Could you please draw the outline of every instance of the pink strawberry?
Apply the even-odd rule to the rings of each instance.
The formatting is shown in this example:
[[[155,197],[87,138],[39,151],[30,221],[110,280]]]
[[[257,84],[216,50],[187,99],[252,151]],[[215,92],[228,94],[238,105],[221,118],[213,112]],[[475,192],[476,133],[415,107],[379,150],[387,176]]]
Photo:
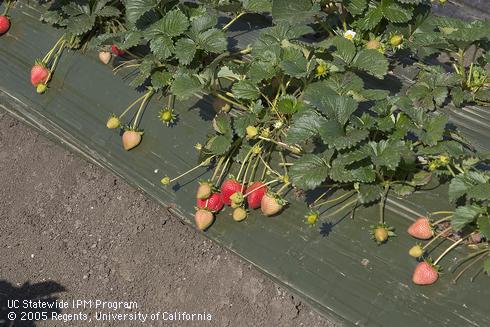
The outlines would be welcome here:
[[[221,193],[222,199],[224,203],[225,204],[229,206],[232,204],[230,197],[234,194],[238,192],[242,192],[245,187],[237,181],[233,179],[227,179],[222,183],[221,188]]]
[[[10,26],[10,21],[8,17],[4,15],[0,15],[0,35],[5,33],[9,30]]]
[[[216,212],[220,211],[223,207],[224,205],[221,194],[219,193],[214,193],[207,199],[197,199],[197,207],[202,209],[206,209],[212,212]]]
[[[201,181],[197,191],[196,198],[199,199],[204,200],[210,197],[212,193],[212,183],[205,181],[202,182]]]
[[[407,232],[412,236],[419,239],[425,240],[429,239],[433,237],[433,232],[432,227],[428,218],[426,217],[420,217],[408,228]]]
[[[143,133],[138,131],[132,130],[128,130],[123,133],[122,137],[122,141],[124,150],[128,151],[134,148],[140,144],[142,137]]]
[[[261,204],[261,209],[262,213],[266,216],[272,216],[280,212],[282,209],[285,203],[286,202],[277,195],[269,192],[262,197]]]
[[[412,277],[412,280],[415,284],[420,285],[430,285],[436,282],[438,279],[439,274],[437,269],[438,268],[433,265],[425,261],[419,263],[416,267]]]
[[[115,45],[112,45],[111,48],[112,53],[113,53],[117,56],[123,56],[125,55],[125,51],[120,49]]]
[[[246,196],[247,194],[247,199],[248,205],[250,209],[256,209],[260,207],[262,199],[267,192],[268,190],[267,186],[264,186],[264,183],[260,182],[255,182],[249,186],[245,192]]]
[[[198,209],[195,214],[195,221],[196,225],[199,230],[205,230],[213,223],[214,217],[213,213],[205,209]]]
[[[49,77],[50,72],[48,68],[42,62],[38,61],[37,60],[35,64],[32,68],[31,71],[31,75],[30,79],[33,86],[36,87],[40,84],[46,84]]]

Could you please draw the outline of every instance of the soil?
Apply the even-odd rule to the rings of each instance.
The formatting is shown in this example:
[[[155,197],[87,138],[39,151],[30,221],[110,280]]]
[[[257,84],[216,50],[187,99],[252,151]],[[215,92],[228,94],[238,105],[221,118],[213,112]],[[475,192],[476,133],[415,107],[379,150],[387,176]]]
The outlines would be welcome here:
[[[340,326],[323,318],[297,297],[277,286],[247,263],[207,239],[139,192],[131,188],[121,179],[67,151],[0,111],[0,326],[11,326],[7,314],[12,311],[18,316],[13,326],[132,326],[136,325],[159,326]],[[178,321],[148,320],[144,323],[126,320],[122,321],[96,321],[96,312],[109,313],[137,313],[150,314],[180,312],[210,314],[212,321]],[[41,299],[42,304],[67,301],[68,308],[52,309],[8,309],[6,301],[16,299]],[[132,301],[137,303],[138,308],[118,309],[95,307],[96,301]],[[87,318],[92,321],[52,321],[53,313],[66,320]],[[73,300],[86,300],[85,306],[75,307]],[[25,317],[31,321],[19,321],[22,312],[32,312]],[[47,311],[48,321],[39,315]]]

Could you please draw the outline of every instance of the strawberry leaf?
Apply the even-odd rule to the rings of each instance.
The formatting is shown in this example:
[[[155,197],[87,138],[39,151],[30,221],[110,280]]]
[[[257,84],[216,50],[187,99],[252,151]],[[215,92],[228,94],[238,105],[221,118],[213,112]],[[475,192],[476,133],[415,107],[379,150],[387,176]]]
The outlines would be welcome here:
[[[231,142],[229,138],[224,135],[218,135],[210,138],[206,145],[206,148],[216,155],[222,155],[224,154],[228,151],[231,146]]]
[[[363,204],[367,204],[378,201],[381,197],[383,193],[383,189],[380,185],[376,184],[369,184],[361,183],[359,186],[358,192],[358,196],[359,202]]]
[[[482,208],[478,206],[474,205],[469,205],[465,206],[461,206],[457,208],[454,212],[453,217],[451,220],[451,225],[455,231],[459,231],[469,224],[473,223],[478,216],[482,213]]]
[[[305,141],[309,139],[318,134],[318,131],[321,126],[321,123],[325,121],[325,118],[320,115],[314,110],[311,107],[311,110],[307,110],[301,111],[297,113],[293,116],[293,121],[287,132],[286,137],[284,141],[289,144],[297,144]]]
[[[488,240],[490,240],[490,216],[486,215],[481,215],[478,219],[477,221],[478,227],[482,235]]]
[[[194,41],[190,39],[186,38],[181,38],[176,42],[175,47],[175,55],[179,61],[180,65],[187,65],[191,63],[195,55],[196,51],[196,45]]]
[[[242,80],[234,84],[232,88],[233,93],[237,98],[241,99],[250,100],[254,100],[258,98],[260,94],[259,89],[251,82],[246,80]]]
[[[299,188],[305,190],[310,190],[314,189],[322,183],[328,176],[329,171],[329,167],[326,161],[320,157],[316,155],[312,154],[306,154],[296,161],[294,163],[289,172],[292,179],[294,185]]]
[[[364,49],[359,52],[353,60],[351,64],[354,67],[367,72],[381,79],[387,73],[388,69],[388,62],[385,56],[376,50],[368,49]]]
[[[489,275],[490,275],[490,258],[487,258],[484,262],[483,264],[483,268],[486,274]]]
[[[171,92],[175,95],[180,99],[185,99],[189,98],[201,90],[201,84],[198,79],[198,78],[194,76],[187,73],[182,73],[175,76],[175,79],[171,87]]]

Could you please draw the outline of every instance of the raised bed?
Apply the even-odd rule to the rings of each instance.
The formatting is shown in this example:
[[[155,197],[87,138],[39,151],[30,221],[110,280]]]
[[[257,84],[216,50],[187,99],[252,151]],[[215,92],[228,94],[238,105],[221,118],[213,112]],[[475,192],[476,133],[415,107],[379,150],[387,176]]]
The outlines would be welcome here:
[[[326,317],[347,325],[378,326],[488,326],[490,319],[487,302],[490,292],[487,279],[481,277],[471,284],[465,277],[456,285],[450,284],[450,276],[444,275],[435,287],[416,287],[409,281],[415,262],[408,257],[407,250],[414,242],[403,232],[417,214],[422,214],[429,210],[444,210],[449,206],[444,187],[436,191],[428,190],[419,192],[409,199],[389,201],[387,219],[400,231],[399,236],[387,246],[378,246],[370,240],[369,227],[377,211],[375,207],[358,210],[354,222],[339,216],[319,228],[311,228],[303,223],[304,205],[293,202],[286,213],[276,218],[265,218],[253,213],[244,223],[236,224],[226,212],[219,215],[215,224],[205,235],[235,253],[281,285],[299,295]],[[172,189],[166,189],[158,182],[163,174],[174,175],[196,165],[197,155],[190,145],[201,141],[210,128],[207,122],[213,114],[209,104],[202,99],[177,104],[181,121],[173,128],[166,128],[154,117],[159,109],[157,102],[151,102],[143,118],[146,133],[142,145],[128,153],[121,148],[119,136],[103,127],[107,118],[115,109],[125,107],[138,93],[130,88],[121,76],[114,77],[111,70],[99,63],[94,53],[83,54],[66,52],[47,93],[40,97],[30,85],[28,75],[31,66],[38,54],[44,53],[59,36],[59,32],[39,22],[39,13],[35,7],[21,6],[12,12],[13,28],[0,41],[0,106],[14,116],[32,126],[50,138],[95,163],[110,170],[173,211],[180,218],[190,225],[194,209],[194,181],[201,176],[192,176]],[[481,149],[490,150],[490,141],[487,135],[490,116],[486,110],[472,107],[453,113],[453,119],[470,141]],[[245,45],[252,34],[239,39]],[[243,34],[238,27],[231,36]]]

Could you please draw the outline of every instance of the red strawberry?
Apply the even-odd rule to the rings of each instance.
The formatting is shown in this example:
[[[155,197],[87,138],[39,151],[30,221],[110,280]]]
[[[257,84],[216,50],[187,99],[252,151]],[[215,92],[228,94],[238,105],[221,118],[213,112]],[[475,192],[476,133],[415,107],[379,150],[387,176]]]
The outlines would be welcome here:
[[[433,237],[433,232],[432,227],[428,218],[426,217],[420,217],[408,228],[407,232],[412,236],[419,239],[425,240],[429,239]]]
[[[111,48],[112,53],[113,53],[117,56],[121,56],[125,55],[125,51],[124,51],[120,49],[115,45],[112,45]]]
[[[214,217],[213,213],[207,210],[203,209],[200,209],[196,211],[195,216],[195,221],[196,225],[199,230],[205,230],[213,223]]]
[[[420,285],[430,285],[436,282],[439,276],[437,268],[433,265],[425,261],[424,262],[420,262],[416,267],[412,277],[412,280],[415,284]]]
[[[5,33],[9,30],[10,26],[10,21],[8,17],[4,15],[0,15],[0,35]]]
[[[249,208],[254,209],[260,208],[262,199],[264,196],[268,191],[268,187],[263,185],[265,184],[261,182],[255,182],[249,186],[245,192],[247,196],[247,200]]]
[[[209,210],[213,212],[217,212],[221,210],[223,208],[224,204],[222,200],[222,197],[220,193],[214,193],[207,199],[197,199],[197,207],[202,209],[206,209]]]
[[[50,73],[48,68],[41,62],[36,62],[34,66],[32,67],[31,71],[31,75],[30,79],[33,86],[36,87],[40,84],[46,84],[47,81]]]
[[[222,183],[221,188],[221,194],[223,202],[227,205],[230,206],[232,202],[230,198],[231,196],[237,192],[242,192],[243,188],[244,190],[244,185],[241,184],[237,181],[233,179],[227,179]]]
[[[271,193],[267,193],[262,197],[261,204],[261,209],[262,213],[266,216],[272,216],[280,212],[282,209],[285,203],[285,201],[276,195]]]

